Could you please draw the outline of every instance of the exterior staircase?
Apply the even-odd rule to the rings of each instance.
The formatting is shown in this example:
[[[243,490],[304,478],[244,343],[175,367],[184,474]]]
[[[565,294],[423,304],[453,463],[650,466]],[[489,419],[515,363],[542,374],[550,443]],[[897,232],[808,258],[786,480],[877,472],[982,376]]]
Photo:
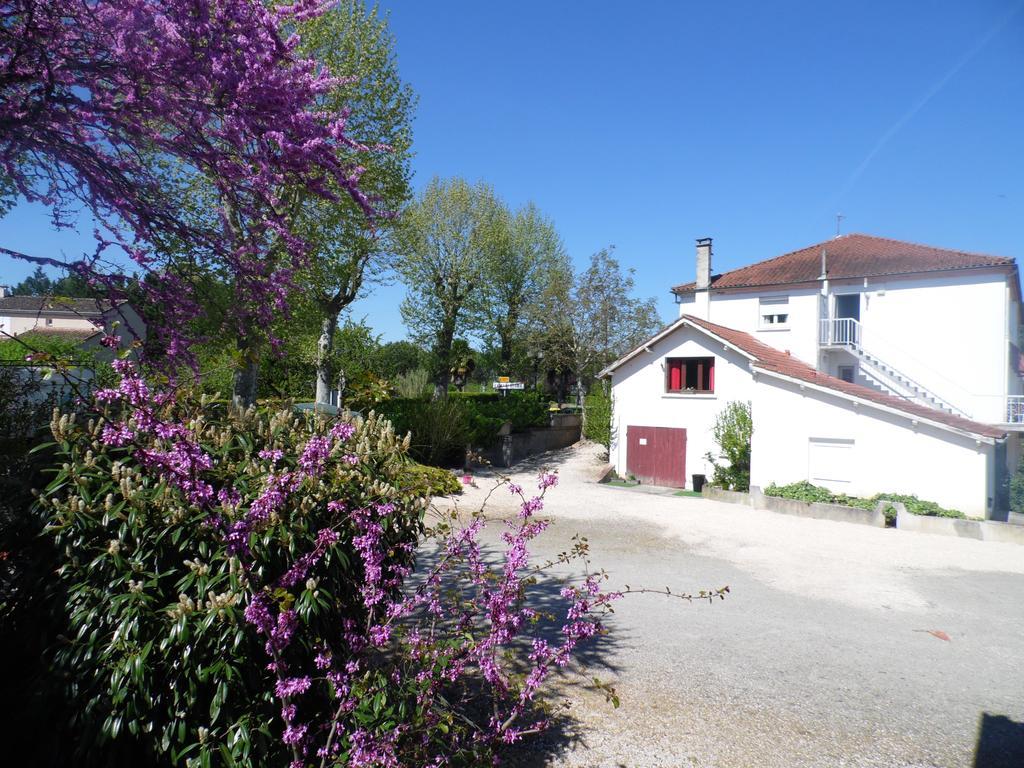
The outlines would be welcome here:
[[[863,347],[861,343],[861,327],[859,322],[852,318],[821,319],[819,346],[825,349],[840,349],[854,356],[859,362],[860,373],[876,389],[884,393],[952,414],[969,418],[967,414]]]

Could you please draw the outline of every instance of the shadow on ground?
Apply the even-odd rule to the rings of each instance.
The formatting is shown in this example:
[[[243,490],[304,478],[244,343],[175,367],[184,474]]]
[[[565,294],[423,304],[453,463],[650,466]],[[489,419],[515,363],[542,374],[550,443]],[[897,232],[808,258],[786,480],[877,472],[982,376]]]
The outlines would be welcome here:
[[[1024,764],[1024,723],[1017,722],[1005,716],[982,713],[975,751],[973,768],[1021,768]]]
[[[576,647],[571,664],[565,669],[555,669],[542,689],[548,694],[536,716],[547,716],[549,724],[541,733],[530,735],[505,750],[501,756],[502,765],[518,768],[537,768],[548,765],[558,756],[586,746],[583,732],[565,704],[569,698],[577,698],[587,689],[597,691],[593,678],[612,683],[620,669],[610,661],[618,647],[628,639],[622,626],[614,626],[613,631],[582,642]],[[570,603],[559,594],[564,587],[579,584],[582,579],[582,563],[575,561],[538,571],[527,589],[526,605],[537,613],[538,619],[524,628],[518,641],[511,647],[512,667],[517,671],[528,671],[528,656],[534,639],[544,639],[554,648],[563,641],[561,631]],[[500,568],[503,561],[500,547],[482,542],[481,551],[486,561]],[[437,551],[421,552],[418,557],[418,572],[422,574],[436,563]],[[497,537],[504,528],[504,521],[491,519],[488,524],[489,533],[482,537],[484,542]],[[534,565],[542,565],[540,558],[534,558]],[[469,582],[458,579],[452,583],[465,584]]]

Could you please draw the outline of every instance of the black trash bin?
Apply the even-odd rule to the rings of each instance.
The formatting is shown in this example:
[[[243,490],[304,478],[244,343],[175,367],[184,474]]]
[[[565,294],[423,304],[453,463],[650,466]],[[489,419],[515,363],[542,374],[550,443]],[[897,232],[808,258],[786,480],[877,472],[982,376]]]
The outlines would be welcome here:
[[[692,487],[694,492],[700,493],[706,481],[706,476],[703,474],[692,474]]]

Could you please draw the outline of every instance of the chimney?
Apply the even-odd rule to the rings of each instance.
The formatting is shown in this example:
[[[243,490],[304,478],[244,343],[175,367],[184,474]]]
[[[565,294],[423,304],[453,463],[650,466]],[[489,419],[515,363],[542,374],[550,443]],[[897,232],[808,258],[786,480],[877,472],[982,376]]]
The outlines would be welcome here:
[[[710,286],[711,272],[712,238],[701,238],[696,240],[696,282],[695,286],[696,290],[707,290]]]

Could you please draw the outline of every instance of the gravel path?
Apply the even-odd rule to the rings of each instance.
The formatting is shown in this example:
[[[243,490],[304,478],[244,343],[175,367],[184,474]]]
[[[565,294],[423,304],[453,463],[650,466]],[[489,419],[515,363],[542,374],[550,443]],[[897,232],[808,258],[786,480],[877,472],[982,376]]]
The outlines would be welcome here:
[[[694,590],[730,585],[731,596],[715,605],[682,603],[651,595],[630,596],[617,605],[610,636],[587,654],[592,673],[614,683],[623,705],[615,710],[597,693],[576,694],[568,713],[572,723],[514,762],[521,765],[582,766],[920,767],[1021,768],[1024,764],[1024,548],[1014,545],[911,533],[787,516],[707,500],[597,485],[603,465],[596,447],[585,445],[543,457],[560,471],[561,483],[549,493],[545,512],[555,521],[534,548],[540,559],[558,554],[578,531],[589,539],[595,565],[611,572],[611,584]],[[463,509],[479,505],[494,481],[481,476],[458,502]],[[517,507],[503,489],[487,503],[491,514],[513,514]],[[540,461],[512,475],[527,488]],[[930,629],[946,633],[948,642],[929,633]]]

